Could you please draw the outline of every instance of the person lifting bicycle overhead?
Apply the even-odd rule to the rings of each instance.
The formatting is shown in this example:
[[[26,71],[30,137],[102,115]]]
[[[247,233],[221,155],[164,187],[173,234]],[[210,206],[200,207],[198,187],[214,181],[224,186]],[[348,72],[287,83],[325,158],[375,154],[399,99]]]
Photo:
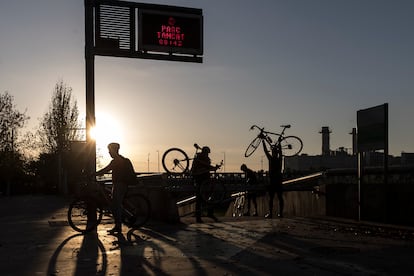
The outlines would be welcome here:
[[[115,221],[115,227],[107,232],[111,234],[118,233],[122,233],[122,224],[121,220],[122,212],[122,203],[125,196],[127,192],[128,185],[136,183],[136,175],[132,164],[130,160],[126,158],[119,154],[120,145],[117,143],[109,143],[108,146],[109,154],[113,159],[108,165],[95,173],[96,177],[107,173],[112,172],[112,205],[113,213]]]
[[[192,168],[191,170],[196,190],[195,192],[196,200],[195,208],[196,222],[200,223],[202,222],[201,217],[202,213],[201,185],[207,185],[210,180],[210,171],[216,171],[221,165],[212,166],[211,161],[209,157],[210,152],[210,148],[204,145],[199,153],[197,153],[193,161]],[[212,218],[217,221],[213,213],[213,208],[210,206],[208,209],[208,216]]]
[[[265,140],[262,140],[263,148],[269,163],[269,182],[267,186],[267,190],[269,197],[269,204],[268,202],[269,212],[265,216],[265,218],[272,218],[273,214],[273,201],[275,193],[277,194],[279,204],[278,217],[283,217],[284,201],[283,197],[282,176],[282,152],[280,144],[275,145],[271,147],[271,153],[267,148]]]

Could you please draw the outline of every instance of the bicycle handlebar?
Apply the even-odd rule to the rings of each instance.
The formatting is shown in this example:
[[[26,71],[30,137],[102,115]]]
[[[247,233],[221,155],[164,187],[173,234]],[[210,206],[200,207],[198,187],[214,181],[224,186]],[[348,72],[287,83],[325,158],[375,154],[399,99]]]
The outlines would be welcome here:
[[[255,128],[259,129],[262,133],[264,130],[264,128],[260,128],[260,127],[256,125],[252,125],[250,128],[250,130],[253,130]]]
[[[250,128],[250,130],[254,130],[252,129],[257,128],[259,130],[260,130],[261,133],[271,133],[269,132],[264,130],[264,126],[263,128],[260,128],[260,127],[256,125],[252,125]],[[286,125],[282,125],[279,127],[285,128],[283,129],[289,128],[292,126],[289,124]]]

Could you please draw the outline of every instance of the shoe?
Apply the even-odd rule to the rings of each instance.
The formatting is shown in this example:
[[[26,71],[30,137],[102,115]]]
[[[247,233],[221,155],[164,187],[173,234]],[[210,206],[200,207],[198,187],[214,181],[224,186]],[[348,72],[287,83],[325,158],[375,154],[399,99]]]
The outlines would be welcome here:
[[[272,213],[269,213],[265,215],[266,220],[267,219],[271,219],[272,217]]]
[[[278,214],[277,216],[280,218],[283,218],[283,214],[279,213]]]
[[[254,212],[252,216],[256,216],[254,217],[258,216],[257,212]]]

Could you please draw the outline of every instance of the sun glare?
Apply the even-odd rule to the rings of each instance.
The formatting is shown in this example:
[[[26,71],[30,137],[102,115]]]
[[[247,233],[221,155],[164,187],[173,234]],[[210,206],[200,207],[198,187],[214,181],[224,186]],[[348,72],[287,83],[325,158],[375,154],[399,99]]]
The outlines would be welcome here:
[[[119,123],[114,117],[107,113],[98,113],[96,117],[96,123],[95,127],[91,129],[91,136],[96,142],[97,148],[101,149],[106,148],[107,144],[112,142],[116,142],[121,143],[122,139],[122,129]]]

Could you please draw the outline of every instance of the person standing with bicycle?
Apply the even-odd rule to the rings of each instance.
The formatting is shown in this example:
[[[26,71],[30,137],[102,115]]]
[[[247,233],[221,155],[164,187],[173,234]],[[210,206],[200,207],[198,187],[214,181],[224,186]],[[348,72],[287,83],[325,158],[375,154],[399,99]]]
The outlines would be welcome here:
[[[122,203],[128,189],[128,185],[136,183],[136,175],[132,164],[130,160],[126,158],[119,154],[120,145],[117,143],[110,143],[108,146],[109,154],[113,159],[107,166],[100,170],[96,172],[96,176],[102,175],[107,173],[112,172],[112,205],[113,213],[115,221],[115,227],[107,232],[111,234],[118,233],[122,233],[122,224],[121,220],[122,212]]]
[[[283,180],[282,173],[282,152],[280,144],[275,145],[271,147],[271,151],[270,153],[267,147],[264,138],[262,141],[264,151],[268,160],[269,166],[269,182],[267,186],[267,190],[269,197],[269,204],[268,202],[269,212],[265,216],[265,218],[272,218],[273,214],[273,201],[275,193],[277,194],[279,204],[278,217],[283,217],[284,201],[283,197],[283,193],[282,180]]]
[[[216,171],[221,165],[211,166],[211,160],[209,157],[210,152],[210,148],[206,146],[201,148],[201,152],[197,153],[193,161],[192,168],[191,170],[196,190],[196,204],[195,208],[196,222],[198,223],[202,223],[201,214],[202,216],[202,203],[203,205],[201,194],[201,185],[207,185],[210,180],[210,171]],[[212,206],[209,206],[207,212],[209,213],[206,215],[217,221],[217,219],[214,215]]]
[[[256,173],[245,165],[246,164],[242,164],[240,169],[245,173],[246,186],[247,185],[251,187],[249,188],[257,189],[256,184],[257,186],[257,180]],[[246,213],[242,214],[245,216],[250,216],[251,204],[252,201],[253,203],[255,212],[254,210],[253,216],[257,216],[257,202],[256,198],[257,192],[256,190],[249,190],[247,194],[247,209]]]

